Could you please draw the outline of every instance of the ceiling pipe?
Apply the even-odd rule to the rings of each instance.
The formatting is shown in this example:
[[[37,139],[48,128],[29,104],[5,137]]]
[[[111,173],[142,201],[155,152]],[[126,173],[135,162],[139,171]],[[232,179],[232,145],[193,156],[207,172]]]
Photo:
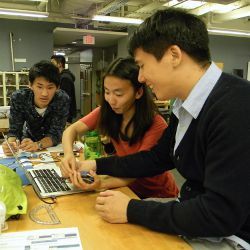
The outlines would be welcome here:
[[[116,0],[112,2],[107,5],[101,9],[97,11],[97,14],[100,15],[105,15],[110,14],[110,13],[115,11],[124,6],[128,1],[129,0]]]
[[[13,33],[11,32],[9,33],[10,41],[10,49],[11,57],[12,71],[15,71],[14,55],[13,42]]]
[[[48,12],[48,2],[40,2],[40,3],[37,7],[37,8],[39,11],[43,11]]]
[[[17,4],[13,3],[12,4],[8,3],[0,3],[0,8],[9,9],[27,10],[30,11],[36,11],[36,7],[35,9],[34,5],[21,4]]]

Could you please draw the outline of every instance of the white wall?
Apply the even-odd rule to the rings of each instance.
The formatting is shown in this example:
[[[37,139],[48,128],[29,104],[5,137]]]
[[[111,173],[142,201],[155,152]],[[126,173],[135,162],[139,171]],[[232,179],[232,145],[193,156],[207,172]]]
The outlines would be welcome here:
[[[233,73],[234,68],[235,69],[243,69],[244,73],[243,77],[246,79],[247,77],[247,69],[248,63],[250,60],[250,38],[233,37],[225,36],[214,36],[214,35],[209,37],[210,39],[210,47],[212,59],[213,61],[220,62],[224,63],[224,66],[223,71],[224,71],[228,73]]]
[[[118,57],[127,57],[129,55],[128,52],[128,47],[127,49],[128,43],[128,37],[125,37],[118,40]]]

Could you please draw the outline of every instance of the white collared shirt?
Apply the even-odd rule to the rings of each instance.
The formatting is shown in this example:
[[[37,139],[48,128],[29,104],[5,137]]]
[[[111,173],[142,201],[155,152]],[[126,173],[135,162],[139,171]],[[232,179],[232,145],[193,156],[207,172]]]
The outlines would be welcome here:
[[[223,72],[217,67],[215,63],[212,62],[210,66],[205,73],[197,83],[192,90],[184,102],[177,98],[173,105],[173,112],[179,121],[175,137],[175,143],[174,152],[179,145],[193,119],[197,118],[204,104],[215,85]]]
[[[47,108],[48,107],[44,108],[39,108],[35,106],[35,108],[39,115],[43,117]]]

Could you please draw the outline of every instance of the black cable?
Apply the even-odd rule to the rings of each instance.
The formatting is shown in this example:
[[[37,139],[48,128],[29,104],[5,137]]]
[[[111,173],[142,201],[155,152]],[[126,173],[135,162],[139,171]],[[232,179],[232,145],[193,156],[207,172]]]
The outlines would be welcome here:
[[[45,199],[50,199],[53,201],[51,202],[47,201],[43,198],[42,198],[38,195],[37,195],[39,199],[43,202],[47,204],[51,204],[49,205],[57,203],[57,198],[54,196],[52,196]],[[36,190],[35,190],[33,185],[31,185],[35,193],[36,193]]]
[[[57,203],[57,199],[55,196],[47,197],[53,201],[51,202],[47,201],[44,199],[38,196],[41,201],[47,204],[53,204]]]

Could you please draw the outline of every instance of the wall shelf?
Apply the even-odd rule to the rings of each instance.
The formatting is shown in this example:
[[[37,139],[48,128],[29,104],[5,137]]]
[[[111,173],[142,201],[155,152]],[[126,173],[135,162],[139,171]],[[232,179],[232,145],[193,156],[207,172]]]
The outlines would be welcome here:
[[[9,101],[11,96],[14,91],[21,88],[28,87],[29,83],[28,76],[28,72],[0,72],[0,106],[7,106],[9,105]]]

